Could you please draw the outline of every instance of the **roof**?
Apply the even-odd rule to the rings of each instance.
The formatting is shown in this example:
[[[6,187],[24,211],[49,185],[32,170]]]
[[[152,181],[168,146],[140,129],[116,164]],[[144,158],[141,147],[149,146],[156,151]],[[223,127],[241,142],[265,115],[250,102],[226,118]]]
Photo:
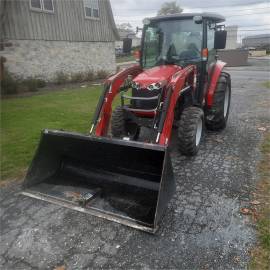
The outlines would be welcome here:
[[[53,15],[43,12],[36,12],[29,8],[29,1],[24,0],[18,1],[0,0],[0,24],[1,28],[0,32],[4,34],[3,38],[10,40],[48,40],[52,41],[89,42],[113,42],[119,39],[119,35],[115,23],[110,2],[109,0],[98,0],[99,8],[99,19],[86,19],[84,6],[82,0],[74,1],[64,1],[65,5],[62,1],[53,1],[55,11]]]
[[[132,38],[136,37],[136,33],[132,30],[126,29],[117,29],[120,37],[120,39],[128,38]]]
[[[216,13],[179,13],[175,14],[161,16],[158,16],[150,18],[147,18],[151,21],[167,20],[180,19],[187,19],[192,18],[195,16],[202,16],[202,17],[213,21],[217,23],[223,22],[226,20],[223,16]]]
[[[243,40],[250,39],[255,39],[266,38],[270,38],[270,34],[262,34],[258,35],[248,36],[244,38],[243,39]]]
[[[110,1],[107,1],[105,2],[107,6],[108,15],[110,23],[110,25],[112,29],[114,34],[115,40],[119,40],[120,38],[115,22],[112,10]]]

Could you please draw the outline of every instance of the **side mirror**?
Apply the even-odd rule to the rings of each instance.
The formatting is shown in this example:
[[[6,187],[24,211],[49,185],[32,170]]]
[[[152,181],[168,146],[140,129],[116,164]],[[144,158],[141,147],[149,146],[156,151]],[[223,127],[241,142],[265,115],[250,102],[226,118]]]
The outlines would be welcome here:
[[[227,33],[227,31],[223,30],[217,30],[219,31],[215,31],[214,46],[215,49],[225,49],[226,45]]]

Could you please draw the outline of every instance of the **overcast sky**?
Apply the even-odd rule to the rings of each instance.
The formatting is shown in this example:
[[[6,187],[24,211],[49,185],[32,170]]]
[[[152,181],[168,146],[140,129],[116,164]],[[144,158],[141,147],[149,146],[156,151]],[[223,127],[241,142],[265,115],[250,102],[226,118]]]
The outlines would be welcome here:
[[[228,0],[224,1],[212,0],[205,0],[201,1],[195,0],[177,0],[178,4],[184,9],[184,12],[218,12],[226,17],[226,25],[239,25],[238,39],[248,35],[270,33],[270,0]],[[142,18],[155,16],[162,4],[172,0],[111,0],[115,20],[117,24],[125,23],[129,22],[135,29],[138,26],[142,26]]]

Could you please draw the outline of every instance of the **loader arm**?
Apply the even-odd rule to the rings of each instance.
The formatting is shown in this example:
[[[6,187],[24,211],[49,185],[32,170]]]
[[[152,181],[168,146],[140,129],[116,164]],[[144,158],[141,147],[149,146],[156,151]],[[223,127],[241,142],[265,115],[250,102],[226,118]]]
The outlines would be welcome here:
[[[121,86],[123,86],[128,76],[132,76],[133,79],[136,76],[142,71],[141,67],[136,65],[129,68],[125,69],[110,77],[105,81],[104,85],[104,89],[99,101],[92,123],[92,128],[91,126],[90,135],[95,127],[95,136],[104,136],[107,134],[110,120],[112,111],[112,104],[114,99],[120,91]]]
[[[168,145],[170,140],[173,122],[174,120],[174,113],[176,104],[182,93],[191,87],[192,87],[193,91],[196,87],[196,82],[197,70],[195,65],[190,65],[182,70],[175,73],[172,77],[172,79],[169,85],[167,95],[164,104],[160,124],[159,122],[157,141],[155,142],[161,145]]]

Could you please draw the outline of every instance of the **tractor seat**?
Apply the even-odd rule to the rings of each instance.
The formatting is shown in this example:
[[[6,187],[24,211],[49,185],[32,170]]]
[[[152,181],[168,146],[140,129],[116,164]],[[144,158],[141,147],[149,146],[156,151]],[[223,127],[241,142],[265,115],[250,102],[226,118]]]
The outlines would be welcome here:
[[[194,43],[190,43],[187,48],[188,49],[184,51],[179,55],[180,59],[192,59],[200,57],[200,52],[197,47]]]

